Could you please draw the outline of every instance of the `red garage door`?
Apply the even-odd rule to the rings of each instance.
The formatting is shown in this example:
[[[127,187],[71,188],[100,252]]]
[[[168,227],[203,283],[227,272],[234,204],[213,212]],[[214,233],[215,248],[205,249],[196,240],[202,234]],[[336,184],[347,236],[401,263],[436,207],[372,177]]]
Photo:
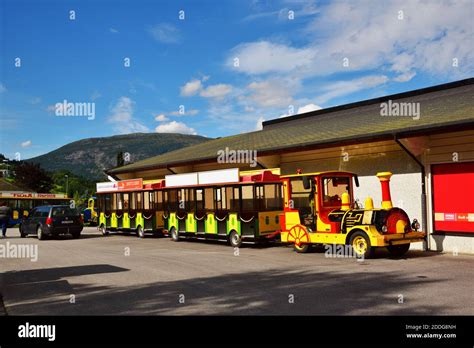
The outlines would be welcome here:
[[[436,232],[453,232],[474,233],[474,162],[467,163],[445,164],[432,166],[433,185],[433,193],[435,229]]]

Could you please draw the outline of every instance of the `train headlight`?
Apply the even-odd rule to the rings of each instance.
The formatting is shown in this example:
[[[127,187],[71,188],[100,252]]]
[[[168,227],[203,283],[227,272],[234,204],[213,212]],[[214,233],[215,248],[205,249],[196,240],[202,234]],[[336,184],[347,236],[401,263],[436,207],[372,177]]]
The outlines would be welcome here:
[[[388,229],[386,225],[383,225],[382,228],[381,227],[383,233],[387,233],[388,231]]]
[[[416,232],[420,229],[420,224],[417,219],[414,219],[411,225],[412,229]]]

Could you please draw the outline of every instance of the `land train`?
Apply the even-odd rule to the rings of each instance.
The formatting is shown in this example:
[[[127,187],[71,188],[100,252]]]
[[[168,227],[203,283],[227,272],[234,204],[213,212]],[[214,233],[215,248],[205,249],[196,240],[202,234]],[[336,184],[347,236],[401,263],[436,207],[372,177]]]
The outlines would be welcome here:
[[[359,186],[357,175],[351,172],[334,171],[303,173],[299,170],[293,175],[280,175],[280,169],[272,169],[241,172],[237,168],[222,170],[170,175],[161,180],[150,180],[134,179],[96,184],[99,217],[98,228],[106,235],[113,231],[132,232],[143,238],[148,233],[167,235],[175,242],[189,238],[222,240],[237,248],[243,243],[257,243],[275,241],[291,244],[298,253],[308,252],[313,246],[330,244],[350,246],[355,254],[362,257],[372,257],[375,248],[387,248],[391,254],[399,256],[407,252],[411,243],[421,242],[426,238],[416,218],[411,221],[403,209],[392,206],[389,183],[392,172],[377,173],[382,189],[382,205],[376,209],[372,197],[366,197],[363,208],[354,197],[354,186]]]

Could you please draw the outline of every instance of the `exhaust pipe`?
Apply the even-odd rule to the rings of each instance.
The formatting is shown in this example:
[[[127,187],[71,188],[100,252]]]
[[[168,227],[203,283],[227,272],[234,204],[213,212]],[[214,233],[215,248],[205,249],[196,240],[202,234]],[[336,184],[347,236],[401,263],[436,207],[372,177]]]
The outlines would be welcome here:
[[[391,198],[390,187],[390,179],[393,173],[389,172],[380,172],[375,175],[379,178],[381,184],[382,196],[382,208],[386,210],[388,210],[392,208],[393,207]]]

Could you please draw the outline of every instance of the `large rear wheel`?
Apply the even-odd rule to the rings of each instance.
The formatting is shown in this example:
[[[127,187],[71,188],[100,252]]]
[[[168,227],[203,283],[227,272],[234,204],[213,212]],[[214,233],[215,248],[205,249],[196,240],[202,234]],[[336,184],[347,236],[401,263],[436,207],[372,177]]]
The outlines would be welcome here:
[[[372,257],[373,253],[373,249],[371,246],[370,241],[368,237],[364,232],[360,231],[361,232],[356,232],[351,236],[350,240],[350,244],[353,250],[357,257],[364,258],[368,258]]]
[[[408,244],[404,244],[387,246],[387,249],[392,256],[396,257],[400,257],[407,253],[410,247],[410,243],[406,243]]]

